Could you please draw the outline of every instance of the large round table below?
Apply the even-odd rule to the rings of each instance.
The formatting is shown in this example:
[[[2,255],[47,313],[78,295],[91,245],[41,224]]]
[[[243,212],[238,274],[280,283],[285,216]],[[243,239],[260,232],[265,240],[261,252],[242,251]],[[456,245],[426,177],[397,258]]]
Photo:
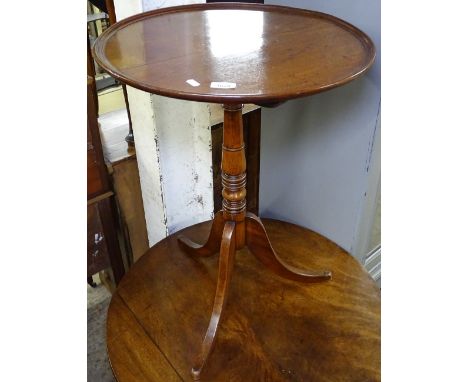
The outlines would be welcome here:
[[[286,280],[269,271],[250,253],[247,247],[237,252],[226,311],[213,351],[203,372],[203,381],[306,381],[322,382],[357,381],[380,381],[380,290],[361,265],[341,248],[326,238],[309,230],[286,222],[263,219],[272,244],[281,258],[291,264],[304,269],[333,269],[333,279],[323,283],[309,284]],[[169,381],[192,381],[190,371],[207,327],[214,299],[218,270],[218,256],[203,258],[191,257],[180,249],[175,235],[171,235],[150,249],[127,273],[114,294],[108,311],[107,340],[109,358],[116,378],[120,382]],[[177,232],[200,242],[207,237],[212,223],[205,222]]]

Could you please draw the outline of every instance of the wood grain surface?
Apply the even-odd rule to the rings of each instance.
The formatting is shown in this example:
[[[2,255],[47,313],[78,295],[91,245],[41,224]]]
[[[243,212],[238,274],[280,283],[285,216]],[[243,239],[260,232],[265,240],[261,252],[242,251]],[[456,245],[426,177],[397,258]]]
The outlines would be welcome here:
[[[253,103],[261,105],[277,104],[286,100],[316,93],[347,83],[365,72],[373,63],[375,56],[375,48],[369,37],[351,24],[330,15],[312,11],[288,7],[257,4],[219,4],[213,3],[164,8],[136,15],[114,24],[99,37],[94,46],[94,57],[102,68],[124,83],[148,92],[181,99],[221,103]],[[217,89],[210,87],[211,82],[229,82],[237,84],[234,89]],[[201,85],[193,87],[185,81],[195,79]]]
[[[324,237],[304,228],[284,222],[263,219],[271,242],[280,257],[293,266],[305,269],[330,269],[333,273],[333,280],[315,285],[286,280],[269,271],[245,248],[237,252],[224,319],[219,328],[217,341],[202,375],[202,381],[298,381],[349,382],[380,381],[380,291],[362,266],[342,249]],[[194,258],[184,253],[179,247],[176,236],[181,233],[198,242],[204,242],[210,230],[210,221],[185,229],[163,240],[149,250],[124,277],[112,299],[108,315],[107,334],[109,358],[117,380],[122,382],[139,381],[191,381],[190,373],[209,321],[217,282],[219,257]]]
[[[108,167],[119,208],[119,214],[123,228],[128,232],[131,249],[131,257],[132,263],[142,256],[149,249],[147,230],[137,160],[134,148],[129,147],[124,140],[128,132],[128,123],[121,125],[112,123],[112,115],[106,121],[103,117],[100,131],[102,140],[103,152]],[[118,121],[117,117],[113,118]]]

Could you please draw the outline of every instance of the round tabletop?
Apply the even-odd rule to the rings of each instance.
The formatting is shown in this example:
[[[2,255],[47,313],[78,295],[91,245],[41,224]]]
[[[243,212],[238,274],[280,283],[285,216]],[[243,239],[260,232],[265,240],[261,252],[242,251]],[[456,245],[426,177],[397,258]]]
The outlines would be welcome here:
[[[217,341],[202,375],[202,381],[235,381],[244,382],[273,381],[356,382],[380,380],[380,291],[368,274],[357,261],[334,243],[314,232],[289,223],[263,219],[272,244],[279,256],[290,264],[305,269],[327,269],[333,271],[333,279],[324,283],[308,284],[286,280],[270,272],[245,248],[237,252],[225,315],[220,326]],[[109,357],[116,379],[121,382],[148,381],[191,381],[190,371],[208,324],[216,287],[218,256],[206,258],[192,258],[179,249],[175,233],[161,241],[147,252],[124,277],[112,298],[108,313],[107,328],[107,344]],[[178,232],[200,242],[207,237],[211,223],[205,222]]]
[[[260,105],[274,104],[294,98],[321,92],[347,83],[365,72],[373,63],[375,56],[375,48],[369,37],[351,24],[327,14],[289,7],[255,4],[212,3],[164,8],[136,15],[114,24],[99,37],[94,46],[94,57],[99,65],[122,82],[145,91],[170,97],[190,100],[221,103],[254,103]]]

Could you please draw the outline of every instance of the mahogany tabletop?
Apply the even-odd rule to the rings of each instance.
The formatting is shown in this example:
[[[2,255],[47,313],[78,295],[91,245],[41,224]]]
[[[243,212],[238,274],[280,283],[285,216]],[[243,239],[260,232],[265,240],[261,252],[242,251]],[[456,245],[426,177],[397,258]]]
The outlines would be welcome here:
[[[226,311],[212,354],[204,370],[202,382],[257,382],[261,381],[280,382],[303,381],[326,382],[347,382],[380,381],[380,291],[365,269],[351,256],[338,246],[324,237],[307,229],[291,224],[274,220],[263,219],[273,246],[284,261],[304,269],[329,269],[333,271],[333,279],[323,283],[309,284],[287,280],[268,270],[245,248],[237,252]],[[210,223],[206,222],[187,228],[159,242],[137,261],[122,280],[112,298],[108,313],[107,328],[107,344],[109,357],[116,379],[120,382],[152,382],[191,381],[190,370],[207,327],[215,293],[219,257],[192,258],[178,247],[176,236],[181,233],[202,243],[209,233]]]
[[[164,8],[136,15],[114,24],[99,37],[94,46],[94,56],[97,63],[109,73],[124,83],[151,93],[188,100],[222,103],[254,103],[260,105],[273,104],[327,90],[345,84],[363,74],[373,63],[375,56],[375,47],[367,35],[349,23],[330,15],[313,11],[288,7],[258,4],[224,3],[210,3]]]

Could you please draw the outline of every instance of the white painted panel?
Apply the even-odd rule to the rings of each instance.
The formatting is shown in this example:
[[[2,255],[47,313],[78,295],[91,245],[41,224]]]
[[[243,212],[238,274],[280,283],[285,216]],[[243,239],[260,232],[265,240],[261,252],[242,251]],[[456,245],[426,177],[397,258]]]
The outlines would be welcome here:
[[[213,184],[211,145],[211,129],[209,109],[207,103],[190,102],[154,95],[156,130],[156,138],[159,143],[162,184],[166,209],[168,233],[172,233],[187,226],[212,218],[213,212]]]
[[[156,129],[153,104],[152,99],[150,94],[127,86],[130,108],[132,115],[132,120],[139,173],[149,242],[150,247],[168,235],[167,234],[165,207],[163,201],[162,187],[160,181],[161,173],[159,165],[159,151],[158,142],[156,138]]]

